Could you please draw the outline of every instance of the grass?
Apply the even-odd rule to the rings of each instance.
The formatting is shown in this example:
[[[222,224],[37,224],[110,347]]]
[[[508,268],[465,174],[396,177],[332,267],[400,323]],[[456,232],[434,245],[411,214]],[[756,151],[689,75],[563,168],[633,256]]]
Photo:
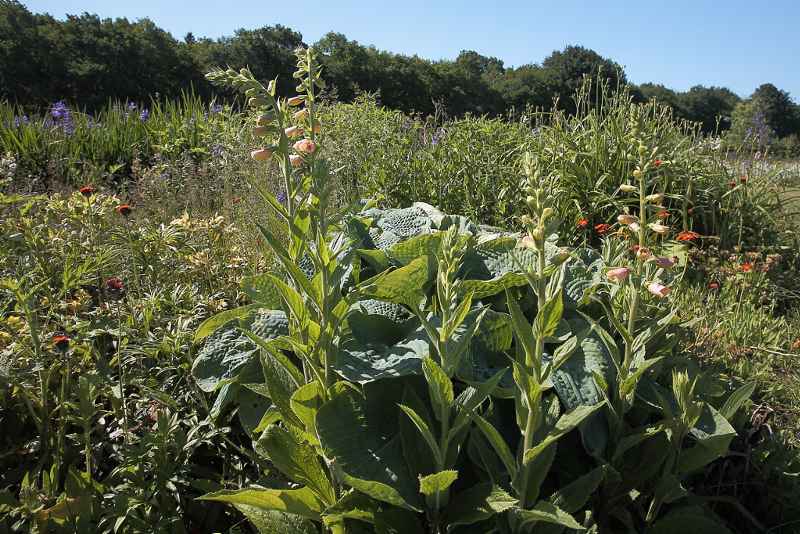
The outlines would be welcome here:
[[[5,405],[0,425],[20,430],[0,439],[0,526],[20,531],[54,516],[62,488],[32,475],[42,463],[41,411],[59,409],[52,421],[53,440],[63,442],[53,476],[88,491],[88,482],[79,475],[88,457],[105,498],[94,512],[101,529],[190,531],[192,527],[236,532],[239,517],[222,506],[194,503],[191,498],[224,486],[263,482],[258,473],[265,463],[253,454],[244,428],[195,387],[188,372],[194,355],[193,332],[205,317],[248,301],[248,289],[241,281],[270,267],[273,260],[261,254],[254,222],[274,223],[257,209],[257,196],[243,176],[257,174],[272,191],[280,192],[277,173],[259,170],[247,156],[253,141],[243,129],[244,119],[229,110],[204,118],[208,108],[189,96],[181,102],[152,105],[147,122],[116,105],[92,120],[104,127],[90,127],[89,117],[76,113],[73,135],[56,126],[2,129],[0,149],[6,153],[0,171],[9,175],[0,206],[0,277],[7,281],[0,308],[0,395]],[[732,383],[755,381],[758,387],[747,418],[737,421],[742,437],[735,450],[748,460],[720,474],[775,532],[789,532],[799,516],[800,426],[800,318],[796,224],[800,221],[800,168],[797,164],[732,160],[697,136],[689,125],[675,123],[660,107],[635,107],[621,95],[599,107],[587,106],[579,117],[541,115],[514,121],[473,117],[457,120],[411,117],[381,107],[373,100],[326,106],[321,117],[340,199],[381,196],[385,205],[406,205],[419,199],[488,224],[516,227],[525,202],[520,189],[520,154],[530,149],[562,193],[556,202],[572,243],[599,243],[593,225],[610,222],[628,207],[618,188],[629,181],[637,131],[662,148],[669,220],[676,230],[691,226],[708,236],[689,281],[674,296],[685,319],[694,319],[685,347],[704,368],[718,370]],[[782,254],[781,266],[767,273],[741,273],[747,252]],[[125,299],[112,300],[104,283],[113,276],[125,280]],[[74,339],[66,358],[48,340],[61,331]],[[74,190],[76,185],[93,183],[102,190],[89,201]],[[132,439],[123,432],[122,393],[127,397]],[[0,123],[11,121],[20,111],[0,106]],[[113,212],[124,201],[135,207],[129,219]],[[587,231],[574,225],[585,215],[592,221]],[[47,197],[29,194],[44,189],[64,191]],[[118,387],[120,368],[126,375],[127,388]],[[710,280],[723,282],[719,290],[707,287]],[[747,173],[747,182],[728,185]]]

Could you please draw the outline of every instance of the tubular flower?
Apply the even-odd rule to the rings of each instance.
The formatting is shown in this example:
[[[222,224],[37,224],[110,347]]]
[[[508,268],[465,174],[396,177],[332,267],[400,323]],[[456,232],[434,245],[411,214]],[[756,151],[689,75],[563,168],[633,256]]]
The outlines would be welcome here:
[[[612,268],[605,274],[609,280],[620,282],[625,280],[629,276],[630,270],[626,267],[620,267],[616,268]]]
[[[631,247],[632,252],[634,253],[636,257],[642,260],[646,260],[652,256],[650,250],[646,247],[640,247],[639,245],[635,245]]]
[[[299,167],[303,164],[303,160],[302,156],[295,154],[293,154],[289,156],[290,162],[293,167]]]
[[[316,145],[313,140],[308,139],[304,139],[294,143],[293,148],[296,152],[304,154],[309,154],[313,153],[316,149]]]
[[[286,136],[290,138],[294,138],[299,137],[303,135],[303,129],[297,126],[293,126],[286,128],[285,131]]]
[[[669,233],[670,229],[669,227],[658,223],[651,223],[647,225],[649,226],[649,228],[654,232],[660,235],[664,235],[668,233]]]
[[[253,133],[255,136],[262,137],[268,134],[270,130],[271,129],[267,126],[257,126],[253,128]]]
[[[79,189],[80,194],[87,198],[92,196],[96,191],[94,187],[89,185],[85,185]]]
[[[595,225],[594,229],[597,234],[600,235],[604,235],[609,232],[610,228],[610,225],[605,223],[602,223]]]
[[[115,209],[116,212],[121,215],[125,217],[129,216],[132,211],[132,207],[128,204],[119,204]]]
[[[657,282],[652,282],[648,284],[647,288],[650,293],[657,297],[662,298],[668,295],[671,291],[671,289]]]
[[[627,193],[634,192],[638,190],[638,187],[634,185],[630,184],[623,184],[619,186],[620,190]]]
[[[674,258],[662,257],[655,257],[650,260],[658,266],[658,267],[668,269],[673,267],[677,263],[677,259],[673,257]]]
[[[645,197],[645,201],[649,203],[660,204],[664,197],[664,195],[660,193],[659,193],[648,195]]]
[[[298,95],[288,99],[287,102],[289,106],[296,106],[301,105],[304,101],[306,96]]]
[[[264,114],[260,116],[259,116],[256,122],[258,126],[266,126],[272,123],[274,117],[270,114]]]
[[[679,241],[692,241],[701,237],[698,233],[691,231],[682,231],[677,235],[676,239]]]
[[[314,133],[319,133],[321,130],[321,124],[318,120],[314,120],[313,128],[312,128]]]
[[[660,210],[656,215],[657,218],[660,219],[667,219],[669,216],[669,212],[666,210]]]
[[[537,247],[534,240],[530,235],[526,235],[519,241],[517,246],[521,248],[529,248],[533,249]]]
[[[292,115],[293,119],[300,121],[304,119],[308,114],[309,113],[307,108],[304,108],[299,110]]]
[[[620,224],[629,225],[638,222],[639,219],[636,216],[627,214],[621,214],[619,215],[618,215],[617,219]]]
[[[577,223],[577,226],[580,228],[587,228],[589,224],[589,220],[585,218],[581,218]]]
[[[257,161],[265,161],[269,160],[272,156],[272,150],[266,148],[262,148],[251,151],[251,158]]]

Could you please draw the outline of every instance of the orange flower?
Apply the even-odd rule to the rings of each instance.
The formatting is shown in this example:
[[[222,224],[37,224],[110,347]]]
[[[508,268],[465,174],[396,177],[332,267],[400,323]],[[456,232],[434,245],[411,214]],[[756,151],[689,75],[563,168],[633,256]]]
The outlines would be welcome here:
[[[677,234],[676,240],[681,241],[692,241],[701,237],[698,233],[691,231],[683,231]]]
[[[663,163],[662,160],[658,159],[656,159],[653,163],[655,167],[661,167],[659,166]]]
[[[661,210],[656,214],[657,218],[661,219],[665,219],[669,217],[669,212],[666,210]]]
[[[713,290],[719,289],[720,285],[718,282],[714,281],[713,281],[708,284],[709,289],[715,289]]]
[[[737,184],[738,183],[734,180],[730,180],[728,184],[730,188],[735,188]]]
[[[63,352],[69,347],[70,337],[66,335],[62,334],[57,334],[52,337],[52,341],[56,349]]]
[[[589,220],[585,218],[582,218],[577,222],[577,226],[581,228],[585,228],[588,227],[589,223]]]
[[[80,194],[87,198],[91,196],[95,193],[96,189],[93,187],[89,185],[85,185],[79,189]]]
[[[123,216],[127,217],[132,211],[132,207],[128,204],[119,204],[115,209],[117,213]]]
[[[605,235],[610,229],[610,225],[605,223],[601,223],[596,225],[595,225],[594,229],[597,234],[600,235]]]
[[[747,182],[748,180],[748,176],[744,175],[740,177],[740,182],[743,184]]]
[[[753,268],[753,264],[749,262],[746,262],[742,264],[741,263],[740,270],[745,273],[752,272]]]

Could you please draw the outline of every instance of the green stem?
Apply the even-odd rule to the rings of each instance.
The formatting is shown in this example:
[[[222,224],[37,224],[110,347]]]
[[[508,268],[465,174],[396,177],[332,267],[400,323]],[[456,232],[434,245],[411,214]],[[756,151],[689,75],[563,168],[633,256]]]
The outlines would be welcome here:
[[[528,414],[525,427],[522,453],[524,462],[524,453],[532,447],[534,435],[540,423],[541,409],[539,401],[541,393],[538,389],[533,399],[532,405],[528,407]],[[537,244],[538,254],[538,266],[537,293],[538,305],[537,314],[542,312],[546,303],[546,281],[543,275],[545,270],[546,262],[543,240]],[[528,361],[529,372],[533,372],[537,385],[541,378],[541,364],[544,346],[544,339],[543,335],[537,335],[534,362]],[[529,463],[522,466],[523,472],[519,488],[520,498],[520,505],[524,509],[533,504],[529,502],[528,487],[533,465]]]
[[[118,332],[117,341],[117,348],[116,355],[118,367],[120,395],[122,404],[123,426],[123,432],[124,442],[127,444],[129,440],[129,429],[127,413],[127,408],[125,388],[124,368],[122,360],[121,350],[122,334],[122,328],[119,300],[116,304],[116,311]]]

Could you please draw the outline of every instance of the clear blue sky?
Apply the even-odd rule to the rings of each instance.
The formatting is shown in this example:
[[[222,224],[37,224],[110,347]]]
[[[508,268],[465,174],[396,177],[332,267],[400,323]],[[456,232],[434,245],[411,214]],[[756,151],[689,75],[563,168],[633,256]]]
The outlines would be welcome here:
[[[541,62],[550,52],[570,44],[583,45],[623,65],[631,82],[657,82],[681,91],[697,84],[726,86],[742,96],[747,96],[761,83],[769,82],[790,93],[796,102],[800,102],[800,0],[771,0],[767,2],[736,0],[663,0],[651,2],[611,0],[507,0],[503,2],[440,0],[407,0],[360,2],[332,0],[225,0],[22,0],[33,12],[47,12],[60,19],[66,14],[89,12],[105,17],[149,18],[180,40],[189,30],[197,36],[217,37],[232,34],[235,29],[281,24],[301,32],[306,43],[312,43],[329,31],[337,31],[361,43],[397,53],[414,54],[430,59],[453,59],[461,49],[471,49],[485,55],[499,57],[509,66]]]

